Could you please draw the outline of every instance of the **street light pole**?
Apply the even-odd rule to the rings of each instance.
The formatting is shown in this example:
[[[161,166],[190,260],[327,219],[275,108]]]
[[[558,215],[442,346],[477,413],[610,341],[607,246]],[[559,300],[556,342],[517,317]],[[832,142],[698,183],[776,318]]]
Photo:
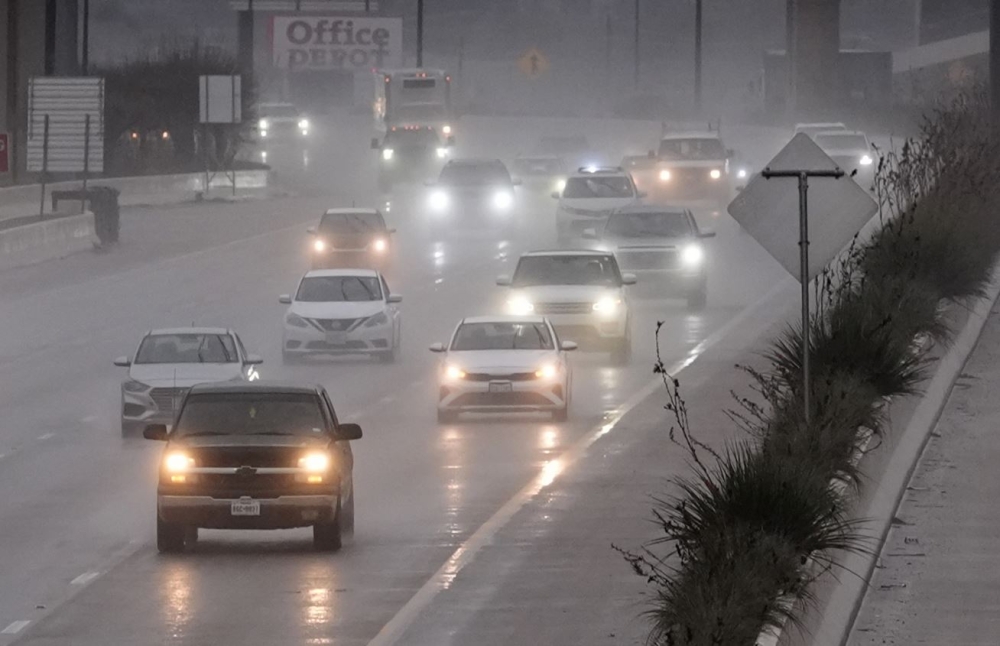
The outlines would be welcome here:
[[[417,68],[423,67],[423,30],[424,8],[424,0],[417,0]]]
[[[85,77],[89,72],[89,39],[90,21],[89,17],[90,11],[90,0],[83,0],[82,19],[82,41],[81,64],[81,72]]]
[[[702,43],[703,21],[703,0],[696,0],[695,17],[695,55],[694,59],[695,73],[694,94],[695,110],[700,113],[702,106]]]
[[[640,0],[635,0],[634,13],[634,89],[638,92],[640,80]]]

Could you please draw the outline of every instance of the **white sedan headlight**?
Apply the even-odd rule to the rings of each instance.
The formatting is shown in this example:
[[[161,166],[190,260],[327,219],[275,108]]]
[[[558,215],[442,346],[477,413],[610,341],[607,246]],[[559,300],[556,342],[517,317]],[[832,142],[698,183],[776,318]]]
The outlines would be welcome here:
[[[447,381],[456,381],[464,379],[466,376],[466,372],[456,365],[447,365],[444,370],[444,376]]]
[[[375,252],[380,253],[384,253],[387,249],[388,246],[386,240],[381,238],[377,238],[373,243],[373,248]]]
[[[718,169],[711,169],[709,175],[712,180],[716,180],[720,179],[722,174],[720,170]]]
[[[547,364],[542,366],[537,370],[535,372],[535,377],[539,379],[551,380],[557,376],[559,371],[557,366],[554,364]]]
[[[144,392],[150,388],[148,385],[138,381],[131,379],[122,383],[122,388],[125,392],[134,393],[139,393]]]
[[[450,201],[449,195],[444,190],[434,190],[429,197],[429,204],[432,209],[436,211],[442,211],[448,208]]]
[[[660,181],[669,181],[672,176],[671,172],[665,169],[660,171],[659,176]]]
[[[513,196],[509,191],[501,190],[494,194],[492,201],[494,208],[498,210],[505,211],[510,208],[513,202]]]
[[[690,268],[700,266],[704,259],[704,252],[701,246],[697,244],[690,244],[682,250],[681,257],[681,261],[684,266]]]
[[[530,314],[534,311],[534,305],[526,298],[522,296],[515,296],[507,301],[507,310],[511,315],[522,316]]]
[[[319,252],[324,252],[326,249],[326,242],[322,239],[316,239],[313,244],[314,251]]]
[[[555,186],[556,191],[561,193],[566,187],[566,180],[564,179],[558,179]]]
[[[382,151],[382,159],[385,161],[391,161],[394,156],[394,150],[390,148],[384,148]]]
[[[293,313],[288,313],[285,318],[285,321],[287,325],[298,328],[305,328],[309,327],[309,323],[303,318]]]
[[[604,297],[593,304],[593,311],[603,314],[613,314],[617,311],[620,304],[621,304],[621,300],[613,297]]]
[[[863,155],[859,161],[861,165],[866,166],[872,165],[873,164],[873,160],[870,156],[866,154],[867,155]]]

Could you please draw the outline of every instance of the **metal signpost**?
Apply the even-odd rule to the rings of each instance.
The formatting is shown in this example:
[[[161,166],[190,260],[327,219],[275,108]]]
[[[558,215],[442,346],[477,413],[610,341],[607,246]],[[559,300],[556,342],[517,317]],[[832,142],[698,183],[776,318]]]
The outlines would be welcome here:
[[[729,206],[728,213],[791,274],[800,281],[802,304],[802,355],[805,419],[808,424],[811,418],[809,285],[877,212],[876,202],[854,180],[840,181],[846,174],[808,135],[798,134],[775,157],[760,175],[755,176]],[[786,182],[770,182],[770,178],[794,178],[798,180],[796,189]]]
[[[104,80],[96,77],[37,77],[29,79],[27,157],[27,171],[39,172],[41,177],[40,215],[44,215],[45,188],[49,172],[82,173],[85,189],[90,172],[103,172],[104,102]]]
[[[211,181],[208,160],[208,129],[211,124],[236,124],[242,122],[242,97],[241,75],[204,75],[199,77],[199,106],[200,122],[203,126],[203,137],[202,146],[205,163],[205,182],[204,189],[207,195]],[[232,195],[236,196],[236,173],[234,169],[230,169],[232,173],[226,172],[227,177],[231,177]]]
[[[9,134],[5,132],[0,132],[0,173],[8,173],[10,168],[10,157]]]

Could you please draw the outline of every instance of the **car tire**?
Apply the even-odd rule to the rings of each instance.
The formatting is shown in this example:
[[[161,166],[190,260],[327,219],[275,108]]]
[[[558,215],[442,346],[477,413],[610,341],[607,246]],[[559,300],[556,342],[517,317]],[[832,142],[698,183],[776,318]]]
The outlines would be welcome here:
[[[443,424],[452,424],[456,422],[458,418],[458,412],[453,411],[438,409],[437,414],[437,419],[438,423]]]
[[[313,526],[313,538],[314,548],[318,551],[332,552],[339,550],[342,546],[342,510],[339,499],[338,500],[335,517],[332,522],[324,523],[320,523]]]
[[[185,526],[174,523],[168,523],[164,521],[157,514],[157,526],[156,528],[157,548],[160,553],[180,553],[184,551],[186,535],[188,530]]]
[[[341,512],[343,516],[343,521],[341,524],[343,534],[347,536],[353,536],[355,529],[355,503],[354,492],[352,488],[351,496],[343,506]]]
[[[707,285],[703,283],[702,284],[687,294],[687,305],[689,309],[699,311],[705,308],[707,304]]]
[[[566,422],[568,419],[569,407],[568,402],[562,408],[554,410],[552,413],[552,421],[559,423]]]

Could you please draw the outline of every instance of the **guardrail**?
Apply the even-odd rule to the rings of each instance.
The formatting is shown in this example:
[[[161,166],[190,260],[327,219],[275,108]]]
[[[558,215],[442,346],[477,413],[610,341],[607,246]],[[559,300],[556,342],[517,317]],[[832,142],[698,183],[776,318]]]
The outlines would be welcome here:
[[[233,174],[217,173],[209,177],[207,184],[205,173],[180,174],[118,178],[97,178],[90,180],[90,184],[114,187],[120,192],[119,203],[126,206],[167,204],[194,200],[212,191],[233,190]],[[40,184],[0,188],[0,221],[48,213],[52,191],[69,190],[82,188],[82,180],[46,184],[44,197]],[[245,170],[235,172],[235,190],[265,189],[269,186],[270,170]]]

